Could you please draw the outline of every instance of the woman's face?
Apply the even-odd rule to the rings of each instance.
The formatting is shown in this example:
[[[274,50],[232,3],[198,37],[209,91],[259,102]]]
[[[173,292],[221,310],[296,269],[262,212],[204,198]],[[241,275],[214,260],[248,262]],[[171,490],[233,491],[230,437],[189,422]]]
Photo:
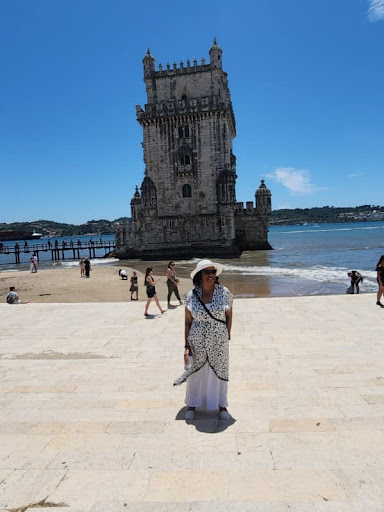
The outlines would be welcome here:
[[[213,266],[202,270],[202,278],[203,284],[211,284],[215,283],[216,279],[216,270]]]

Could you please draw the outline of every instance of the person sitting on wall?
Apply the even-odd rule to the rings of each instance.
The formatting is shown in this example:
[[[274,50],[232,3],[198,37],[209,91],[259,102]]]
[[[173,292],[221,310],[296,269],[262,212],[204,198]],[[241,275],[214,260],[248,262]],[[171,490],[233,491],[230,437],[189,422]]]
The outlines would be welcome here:
[[[12,287],[9,287],[9,291],[6,298],[6,302],[9,304],[24,304],[29,303],[25,301],[21,301],[17,292],[14,286],[10,286]]]

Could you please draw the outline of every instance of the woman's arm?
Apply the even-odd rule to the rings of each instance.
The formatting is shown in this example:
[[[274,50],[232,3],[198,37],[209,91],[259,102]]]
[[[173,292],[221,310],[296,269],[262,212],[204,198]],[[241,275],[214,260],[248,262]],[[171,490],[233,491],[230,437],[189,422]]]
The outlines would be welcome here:
[[[226,311],[226,319],[228,335],[229,340],[231,339],[231,335],[232,319],[232,308],[231,308]]]
[[[186,308],[185,309],[185,338],[184,357],[184,361],[187,366],[188,362],[188,358],[190,349],[190,347],[188,339],[189,333],[192,323],[192,315],[190,311]]]

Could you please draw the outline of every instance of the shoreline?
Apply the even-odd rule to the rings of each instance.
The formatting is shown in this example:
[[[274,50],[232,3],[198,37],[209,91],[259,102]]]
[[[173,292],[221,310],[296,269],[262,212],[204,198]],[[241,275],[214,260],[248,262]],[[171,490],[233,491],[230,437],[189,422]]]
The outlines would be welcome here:
[[[155,278],[162,277],[156,286],[157,295],[164,308],[167,302],[166,267],[164,263],[140,262],[135,261],[133,267],[114,262],[107,264],[94,264],[90,278],[81,278],[79,266],[49,268],[42,266],[37,273],[32,273],[28,270],[6,271],[0,273],[0,294],[4,302],[10,286],[15,286],[22,301],[37,303],[71,303],[94,302],[130,302],[130,280],[133,270],[137,271],[139,287],[139,301],[143,302],[147,300],[144,282],[145,267],[150,264],[153,268]],[[236,298],[261,298],[330,295],[339,295],[344,293],[336,289],[334,293],[323,293],[317,291],[318,283],[297,279],[275,276],[247,276],[228,273],[224,272],[220,277],[220,284],[226,286]],[[180,262],[178,266],[179,292],[182,299],[193,287],[191,279],[187,277],[189,273]],[[124,268],[128,275],[128,280],[122,280],[118,274],[119,268]],[[174,294],[170,302],[175,306],[179,304]],[[150,308],[157,309],[154,301]],[[304,292],[311,289],[311,293]]]

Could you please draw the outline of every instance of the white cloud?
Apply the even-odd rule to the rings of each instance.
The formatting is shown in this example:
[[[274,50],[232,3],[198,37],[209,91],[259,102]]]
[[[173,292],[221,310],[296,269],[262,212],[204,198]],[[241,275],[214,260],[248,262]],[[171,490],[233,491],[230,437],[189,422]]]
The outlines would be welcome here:
[[[369,2],[369,7],[367,12],[369,20],[372,22],[383,20],[384,20],[384,0],[368,0]]]
[[[349,174],[348,177],[351,178],[359,177],[364,175],[364,173],[351,173],[353,174]]]
[[[309,194],[318,189],[311,181],[311,173],[307,170],[304,169],[302,170],[292,168],[282,167],[278,168],[271,173],[266,176],[271,178],[275,181],[281,184],[290,190],[292,194]]]

